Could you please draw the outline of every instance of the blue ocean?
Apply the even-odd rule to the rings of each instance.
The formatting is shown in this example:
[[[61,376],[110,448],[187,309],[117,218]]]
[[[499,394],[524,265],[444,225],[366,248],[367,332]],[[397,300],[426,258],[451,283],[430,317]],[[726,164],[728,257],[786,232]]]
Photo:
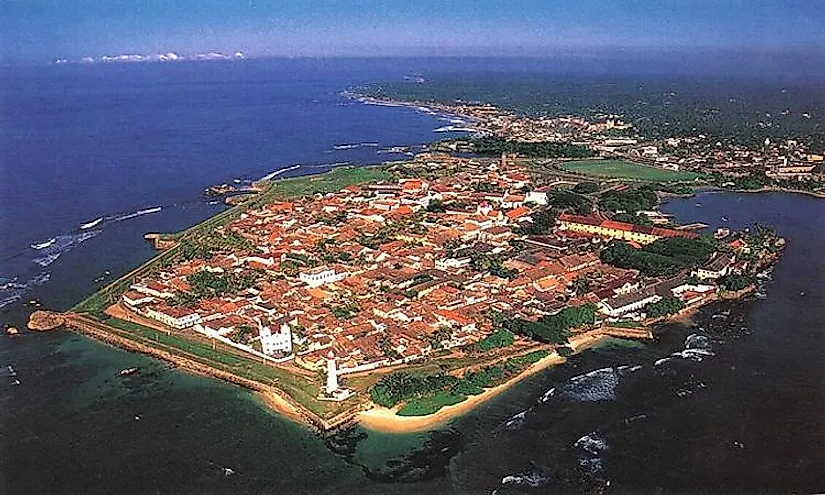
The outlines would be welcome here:
[[[824,348],[825,266],[824,202],[804,195],[704,193],[695,198],[673,200],[662,208],[683,221],[742,227],[757,221],[772,223],[789,242],[783,261],[763,281],[764,298],[706,308],[692,320],[662,328],[653,343],[613,341],[530,378],[437,431],[392,436],[356,428],[330,440],[275,414],[244,389],[169,368],[165,363],[110,347],[64,330],[0,338],[0,493],[216,493],[646,493],[815,492],[825,490],[825,425]],[[166,64],[21,67],[0,69],[0,326],[23,326],[34,300],[59,311],[155,254],[144,233],[180,231],[226,208],[202,193],[210,184],[248,182],[283,170],[282,176],[317,173],[345,163],[367,164],[407,158],[386,150],[400,146],[416,151],[424,143],[451,135],[439,130],[450,118],[413,109],[362,104],[340,95],[347,88],[377,81],[404,81],[410,74],[489,70],[488,60],[455,61],[410,59],[312,60],[307,59]],[[135,366],[142,372],[122,378],[117,371]],[[506,69],[534,70],[530,61]]]

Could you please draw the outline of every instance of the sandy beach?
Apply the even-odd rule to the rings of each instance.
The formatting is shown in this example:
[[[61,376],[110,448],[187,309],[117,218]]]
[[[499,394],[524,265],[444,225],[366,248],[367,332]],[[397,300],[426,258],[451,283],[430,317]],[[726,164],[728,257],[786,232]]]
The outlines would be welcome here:
[[[441,426],[451,420],[470,411],[480,404],[496,396],[514,384],[553,365],[564,363],[566,359],[554,352],[533,364],[518,375],[503,383],[494,387],[487,389],[479,395],[471,396],[466,400],[460,403],[444,407],[434,414],[423,416],[399,416],[395,413],[403,406],[400,404],[391,409],[378,406],[359,414],[358,418],[361,425],[368,429],[388,433],[413,433]],[[578,338],[574,337],[570,339],[569,347],[578,352],[594,344],[605,337],[586,335]]]

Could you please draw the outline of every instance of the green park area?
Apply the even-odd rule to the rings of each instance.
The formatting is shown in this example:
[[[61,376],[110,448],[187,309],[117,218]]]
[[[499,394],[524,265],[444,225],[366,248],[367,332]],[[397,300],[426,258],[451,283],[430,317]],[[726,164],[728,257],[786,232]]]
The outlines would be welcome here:
[[[668,170],[624,160],[580,160],[565,162],[559,166],[566,171],[600,177],[609,178],[630,179],[660,182],[689,181],[702,176],[694,172]]]

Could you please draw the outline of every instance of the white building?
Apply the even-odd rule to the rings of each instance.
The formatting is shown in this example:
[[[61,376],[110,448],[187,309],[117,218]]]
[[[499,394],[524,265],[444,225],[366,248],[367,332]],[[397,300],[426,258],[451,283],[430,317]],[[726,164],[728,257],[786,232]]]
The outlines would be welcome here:
[[[348,272],[337,272],[334,268],[323,266],[303,272],[299,272],[299,280],[305,283],[312,288],[319,287],[326,284],[336,282],[342,280],[348,276]]]
[[[267,355],[272,355],[277,353],[292,354],[292,338],[291,329],[288,323],[284,321],[279,323],[273,323],[269,325],[260,325],[259,330],[260,341],[262,346],[262,352]]]
[[[693,273],[696,277],[702,280],[714,280],[722,277],[728,274],[735,259],[733,256],[723,254],[717,256],[703,266],[696,269]]]
[[[639,310],[651,303],[657,302],[662,299],[659,295],[641,292],[637,292],[600,301],[597,306],[600,311],[610,317],[616,318]]]
[[[458,269],[463,268],[470,265],[472,259],[469,257],[464,257],[462,258],[449,258],[439,259],[435,261],[435,267],[441,270]]]
[[[526,194],[524,203],[530,202],[535,203],[543,206],[548,204],[547,192],[539,191],[531,191]]]
[[[200,315],[192,310],[182,307],[168,307],[164,306],[158,307],[150,307],[146,307],[145,314],[149,317],[177,329],[185,329],[201,322]]]
[[[144,304],[148,304],[153,302],[156,300],[152,296],[134,290],[130,290],[123,294],[122,298],[125,303],[134,308]]]

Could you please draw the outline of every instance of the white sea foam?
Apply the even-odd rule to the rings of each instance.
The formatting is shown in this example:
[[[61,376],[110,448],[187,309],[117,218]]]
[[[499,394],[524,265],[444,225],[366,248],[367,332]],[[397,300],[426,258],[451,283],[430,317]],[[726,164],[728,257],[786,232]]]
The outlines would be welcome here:
[[[61,256],[61,252],[52,253],[33,259],[34,262],[42,267],[45,267],[51,264],[55,261]]]
[[[711,347],[710,342],[708,338],[704,336],[696,334],[691,334],[686,337],[685,344],[685,349],[710,349]]]
[[[264,181],[270,180],[288,171],[299,169],[301,165],[295,165],[293,166],[277,170],[266,175],[259,180]]]
[[[580,437],[573,445],[573,447],[579,448],[594,456],[598,456],[604,451],[609,449],[609,444],[596,430],[587,435]]]
[[[158,207],[154,207],[137,211],[137,212],[112,217],[110,220],[115,221],[121,221],[133,218],[144,215],[160,212],[163,208],[159,206]]]
[[[94,227],[103,222],[104,218],[103,216],[92,221],[80,225],[80,229],[83,230],[89,229]]]
[[[507,486],[520,486],[534,488],[540,487],[546,484],[549,480],[549,478],[543,474],[534,470],[530,470],[525,472],[504,476],[501,481],[501,484]]]
[[[53,237],[46,241],[42,242],[35,243],[30,246],[32,249],[39,250],[46,248],[52,245],[56,242],[56,238]]]
[[[520,427],[524,423],[528,409],[513,416],[506,421],[503,428],[514,429]]]
[[[3,308],[18,301],[22,298],[22,294],[14,293],[10,295],[1,299],[0,300],[0,308]]]
[[[571,378],[563,387],[560,396],[569,399],[582,402],[592,402],[614,400],[616,389],[620,381],[620,374],[613,368],[604,368]]]

